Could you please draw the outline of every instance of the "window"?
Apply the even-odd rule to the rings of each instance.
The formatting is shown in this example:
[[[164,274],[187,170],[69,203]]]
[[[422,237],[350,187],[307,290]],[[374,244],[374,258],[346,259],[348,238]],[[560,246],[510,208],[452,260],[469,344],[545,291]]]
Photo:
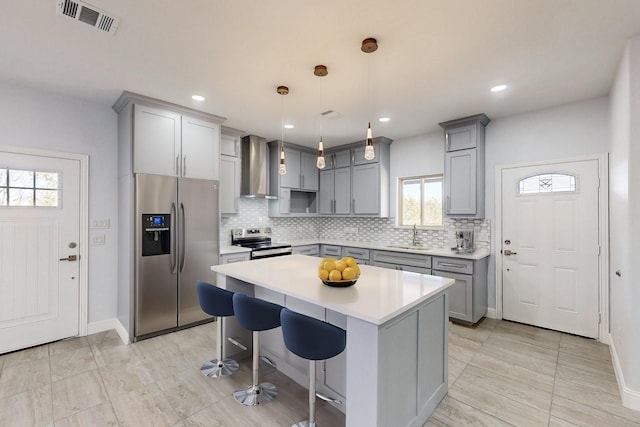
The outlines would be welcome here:
[[[424,176],[404,178],[399,178],[399,190],[398,194],[399,208],[399,218],[398,225],[403,226],[407,226],[416,225],[420,226],[443,227],[442,205],[443,179],[443,175],[432,175],[430,176]]]
[[[522,195],[525,194],[551,193],[560,192],[572,192],[576,191],[576,177],[572,175],[560,174],[541,174],[525,178],[519,181],[519,189],[518,193]]]
[[[57,207],[59,204],[59,173],[53,172],[0,168],[0,206],[41,207]]]

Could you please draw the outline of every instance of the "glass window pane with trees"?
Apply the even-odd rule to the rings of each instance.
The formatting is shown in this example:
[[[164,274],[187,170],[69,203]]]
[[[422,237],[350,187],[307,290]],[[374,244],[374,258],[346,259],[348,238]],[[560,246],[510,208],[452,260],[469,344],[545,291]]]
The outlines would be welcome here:
[[[443,179],[442,175],[425,176],[400,178],[399,192],[398,196],[400,217],[399,222],[399,226],[410,226],[415,225],[429,227],[443,227],[443,220],[442,207]]]
[[[0,206],[41,207],[59,207],[59,173],[55,172],[27,170],[20,170],[4,168],[0,168]]]

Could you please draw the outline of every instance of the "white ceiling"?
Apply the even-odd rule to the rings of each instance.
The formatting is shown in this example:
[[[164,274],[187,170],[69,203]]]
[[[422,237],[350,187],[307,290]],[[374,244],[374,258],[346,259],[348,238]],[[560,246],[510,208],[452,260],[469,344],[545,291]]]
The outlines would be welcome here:
[[[294,130],[285,130],[285,140],[314,147],[320,132],[320,112],[331,109],[341,113],[343,117],[323,119],[325,147],[364,139],[367,121],[371,119],[374,135],[397,139],[436,130],[439,122],[482,112],[496,118],[608,94],[626,39],[640,34],[640,0],[274,0],[88,0],[90,4],[122,19],[114,36],[55,13],[56,0],[5,0],[0,10],[0,81],[44,89],[112,105],[124,89],[227,117],[225,125],[272,139],[280,139],[282,108],[286,121],[295,124]],[[378,38],[379,50],[371,55],[360,52],[361,41],[368,37]],[[312,74],[315,64],[326,64],[330,74],[322,79]],[[275,90],[281,83],[290,87],[290,94],[282,98]],[[488,88],[501,83],[509,85],[507,91],[494,94]],[[194,92],[207,97],[203,104],[190,100]],[[392,120],[384,124],[374,119],[385,114]],[[371,103],[367,93],[371,74]]]

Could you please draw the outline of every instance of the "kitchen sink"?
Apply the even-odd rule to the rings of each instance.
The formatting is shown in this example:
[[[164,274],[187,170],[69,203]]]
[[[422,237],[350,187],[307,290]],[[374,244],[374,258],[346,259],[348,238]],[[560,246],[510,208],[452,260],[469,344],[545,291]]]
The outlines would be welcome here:
[[[423,246],[403,245],[387,245],[386,247],[391,248],[402,249],[417,250],[421,250],[425,251],[433,248]]]

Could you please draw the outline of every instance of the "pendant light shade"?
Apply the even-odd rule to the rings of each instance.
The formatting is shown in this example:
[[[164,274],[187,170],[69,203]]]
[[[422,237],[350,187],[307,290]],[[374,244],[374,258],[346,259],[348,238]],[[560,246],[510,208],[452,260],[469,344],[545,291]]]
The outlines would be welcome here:
[[[375,157],[375,153],[373,145],[373,141],[371,125],[369,120],[367,129],[366,140],[366,144],[365,148],[364,157],[367,160],[373,160]],[[368,38],[362,41],[361,50],[363,52],[369,54],[376,51],[378,47],[376,38]],[[371,109],[371,57],[369,57],[369,66],[368,75],[369,73],[368,101],[369,109]],[[369,111],[369,115],[371,115],[371,111]]]
[[[367,132],[367,137],[364,155],[365,160],[373,160],[375,157],[374,146],[373,148],[372,134],[370,122],[369,121]]]
[[[318,155],[316,165],[318,169],[324,169],[326,165],[324,154],[322,134],[322,114],[320,114],[320,139],[318,145]],[[328,70],[326,66],[322,65],[316,65],[314,69],[314,75],[319,77],[323,77],[328,74]],[[320,80],[320,107],[322,111],[322,80]]]
[[[281,103],[281,133],[280,154],[279,167],[278,171],[280,175],[284,175],[287,173],[284,146],[284,98],[282,98]],[[289,91],[288,87],[284,86],[277,86],[277,93],[281,95],[288,95]]]

